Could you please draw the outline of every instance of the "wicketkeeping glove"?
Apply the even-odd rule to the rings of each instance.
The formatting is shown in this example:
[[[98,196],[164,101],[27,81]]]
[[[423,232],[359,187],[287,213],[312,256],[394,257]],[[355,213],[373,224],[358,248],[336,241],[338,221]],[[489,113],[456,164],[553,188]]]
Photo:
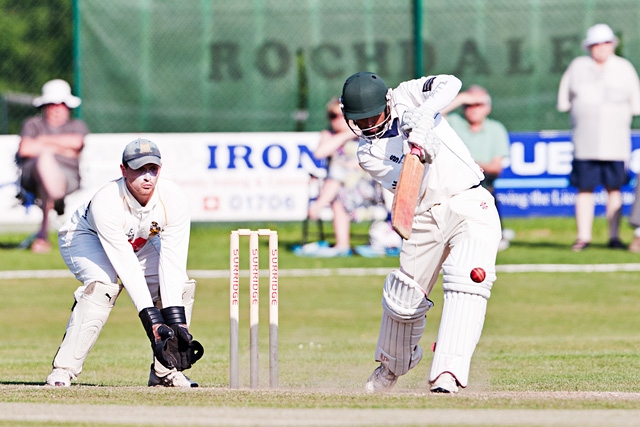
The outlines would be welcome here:
[[[188,329],[186,319],[185,311],[183,306],[173,306],[161,309],[163,317],[176,336],[176,340],[169,342],[169,350],[177,361],[176,365],[176,369],[180,371],[188,369],[204,355],[204,348],[198,341],[194,340]]]
[[[172,344],[177,342],[173,329],[165,324],[160,310],[155,307],[151,307],[143,309],[138,313],[150,341],[154,356],[162,365],[171,370],[176,367],[177,361],[171,350]]]

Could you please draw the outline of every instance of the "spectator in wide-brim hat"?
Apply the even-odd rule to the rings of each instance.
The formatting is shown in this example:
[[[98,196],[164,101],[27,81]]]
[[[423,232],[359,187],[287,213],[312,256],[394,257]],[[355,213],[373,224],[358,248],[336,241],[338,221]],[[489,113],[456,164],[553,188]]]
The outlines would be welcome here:
[[[621,187],[629,181],[628,165],[631,153],[631,128],[632,116],[640,114],[640,83],[636,70],[629,61],[615,54],[618,39],[607,24],[596,24],[588,29],[582,47],[590,54],[573,59],[560,81],[557,103],[558,111],[570,113],[574,151],[570,184],[578,190],[575,207],[577,234],[572,250],[577,252],[586,249],[591,243],[595,204],[594,190],[601,185],[607,191],[606,216],[609,222],[608,248],[625,250],[626,246],[619,238],[619,230],[622,214],[622,200]]]
[[[32,252],[45,253],[52,249],[48,237],[49,214],[54,208],[58,215],[64,214],[64,197],[80,188],[79,158],[84,145],[84,139],[88,132],[86,124],[81,120],[71,118],[71,109],[77,108],[81,103],[81,98],[72,95],[70,85],[65,80],[55,79],[43,84],[42,95],[33,100],[34,107],[39,108],[41,114],[27,119],[22,126],[20,142],[16,158],[20,169],[21,176],[20,180],[21,194],[30,193],[35,197],[37,204],[42,210],[42,219],[40,228],[31,246]]]

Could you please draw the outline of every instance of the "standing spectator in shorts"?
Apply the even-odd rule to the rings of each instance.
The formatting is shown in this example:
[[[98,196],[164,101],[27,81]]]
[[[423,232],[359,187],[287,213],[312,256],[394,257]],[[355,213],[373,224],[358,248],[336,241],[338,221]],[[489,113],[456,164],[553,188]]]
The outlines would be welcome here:
[[[154,142],[144,139],[135,139],[124,148],[120,169],[122,177],[105,185],[85,204],[79,207],[59,231],[59,244],[61,255],[70,270],[81,284],[74,293],[75,300],[62,342],[53,360],[53,369],[45,381],[48,386],[69,387],[81,372],[87,356],[97,339],[123,287],[129,295],[150,341],[154,356],[147,385],[186,388],[198,386],[181,372],[191,367],[204,353],[198,341],[193,340],[188,328],[194,301],[196,282],[189,279],[186,270],[190,231],[190,216],[187,201],[183,191],[174,183],[159,177],[162,163],[160,151]]]
[[[48,237],[49,213],[54,208],[59,216],[64,213],[64,197],[80,188],[79,158],[84,145],[84,138],[88,133],[87,127],[83,121],[71,118],[71,110],[81,105],[81,99],[72,95],[70,85],[63,80],[56,79],[43,84],[42,96],[35,98],[33,102],[34,107],[40,108],[41,114],[26,120],[22,126],[20,142],[16,159],[21,172],[20,185],[23,190],[34,195],[38,205],[42,210],[42,220],[40,228],[31,246],[31,250],[36,253],[46,253],[52,249]]]
[[[483,170],[485,177],[481,184],[495,196],[494,182],[499,176],[503,169],[504,160],[509,158],[510,142],[507,130],[501,122],[488,117],[492,110],[491,98],[486,89],[478,85],[472,85],[465,91],[459,93],[450,105],[441,111],[451,126],[465,143],[474,159]],[[510,240],[508,237],[511,233],[503,231],[503,235],[498,250],[508,249]],[[463,107],[463,116],[456,113],[449,113],[460,107]],[[496,204],[499,210],[499,205],[496,198]]]
[[[570,182],[578,191],[575,208],[577,238],[572,247],[572,251],[582,251],[591,244],[595,204],[594,189],[601,184],[609,194],[605,213],[609,223],[609,234],[608,247],[614,249],[626,249],[626,245],[619,239],[619,229],[622,212],[621,187],[629,181],[628,168],[631,150],[631,138],[630,131],[632,116],[640,114],[640,80],[631,62],[614,54],[618,39],[607,24],[597,24],[588,29],[582,46],[590,55],[574,58],[562,77],[558,91],[557,108],[560,112],[570,112],[573,136],[574,154]]]

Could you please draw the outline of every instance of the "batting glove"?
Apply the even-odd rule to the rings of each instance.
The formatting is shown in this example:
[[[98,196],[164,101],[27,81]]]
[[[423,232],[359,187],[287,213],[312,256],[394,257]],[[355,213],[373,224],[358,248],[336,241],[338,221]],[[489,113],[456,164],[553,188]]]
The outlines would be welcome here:
[[[420,106],[406,111],[404,112],[402,119],[400,129],[406,137],[410,134],[412,130],[422,126],[425,129],[432,129],[434,126],[435,118],[437,111],[433,109],[426,102]]]
[[[422,162],[431,164],[439,151],[442,140],[438,136],[433,129],[425,129],[420,126],[411,131],[408,138],[408,142],[412,145],[416,146],[421,150],[420,159]]]

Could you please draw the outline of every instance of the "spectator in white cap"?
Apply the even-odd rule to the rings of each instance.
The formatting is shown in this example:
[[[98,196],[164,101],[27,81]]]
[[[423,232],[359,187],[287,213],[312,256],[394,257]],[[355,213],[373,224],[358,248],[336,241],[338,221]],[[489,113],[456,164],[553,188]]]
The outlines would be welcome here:
[[[86,124],[81,120],[71,118],[71,110],[81,105],[81,99],[72,95],[70,85],[65,80],[55,79],[44,84],[42,88],[42,96],[35,98],[33,102],[34,107],[39,108],[41,114],[27,119],[22,126],[20,142],[16,159],[21,172],[20,184],[21,190],[19,197],[25,198],[27,193],[35,197],[36,203],[42,210],[42,220],[41,225],[31,245],[31,251],[38,253],[45,253],[51,251],[51,244],[48,237],[49,213],[53,209],[61,216],[64,212],[64,197],[80,188],[79,158],[84,145],[84,139],[88,132]]]
[[[631,152],[631,129],[632,116],[640,114],[640,82],[636,71],[629,61],[615,54],[618,39],[607,24],[597,24],[588,29],[582,46],[589,54],[574,59],[563,75],[559,87],[557,103],[557,111],[570,113],[574,151],[570,184],[578,190],[575,207],[577,238],[571,249],[577,252],[585,249],[591,244],[595,205],[594,189],[602,186],[607,192],[606,216],[609,225],[607,246],[612,249],[625,249],[626,245],[619,239],[619,229],[622,213],[622,202],[621,187],[629,182],[628,164]]]

